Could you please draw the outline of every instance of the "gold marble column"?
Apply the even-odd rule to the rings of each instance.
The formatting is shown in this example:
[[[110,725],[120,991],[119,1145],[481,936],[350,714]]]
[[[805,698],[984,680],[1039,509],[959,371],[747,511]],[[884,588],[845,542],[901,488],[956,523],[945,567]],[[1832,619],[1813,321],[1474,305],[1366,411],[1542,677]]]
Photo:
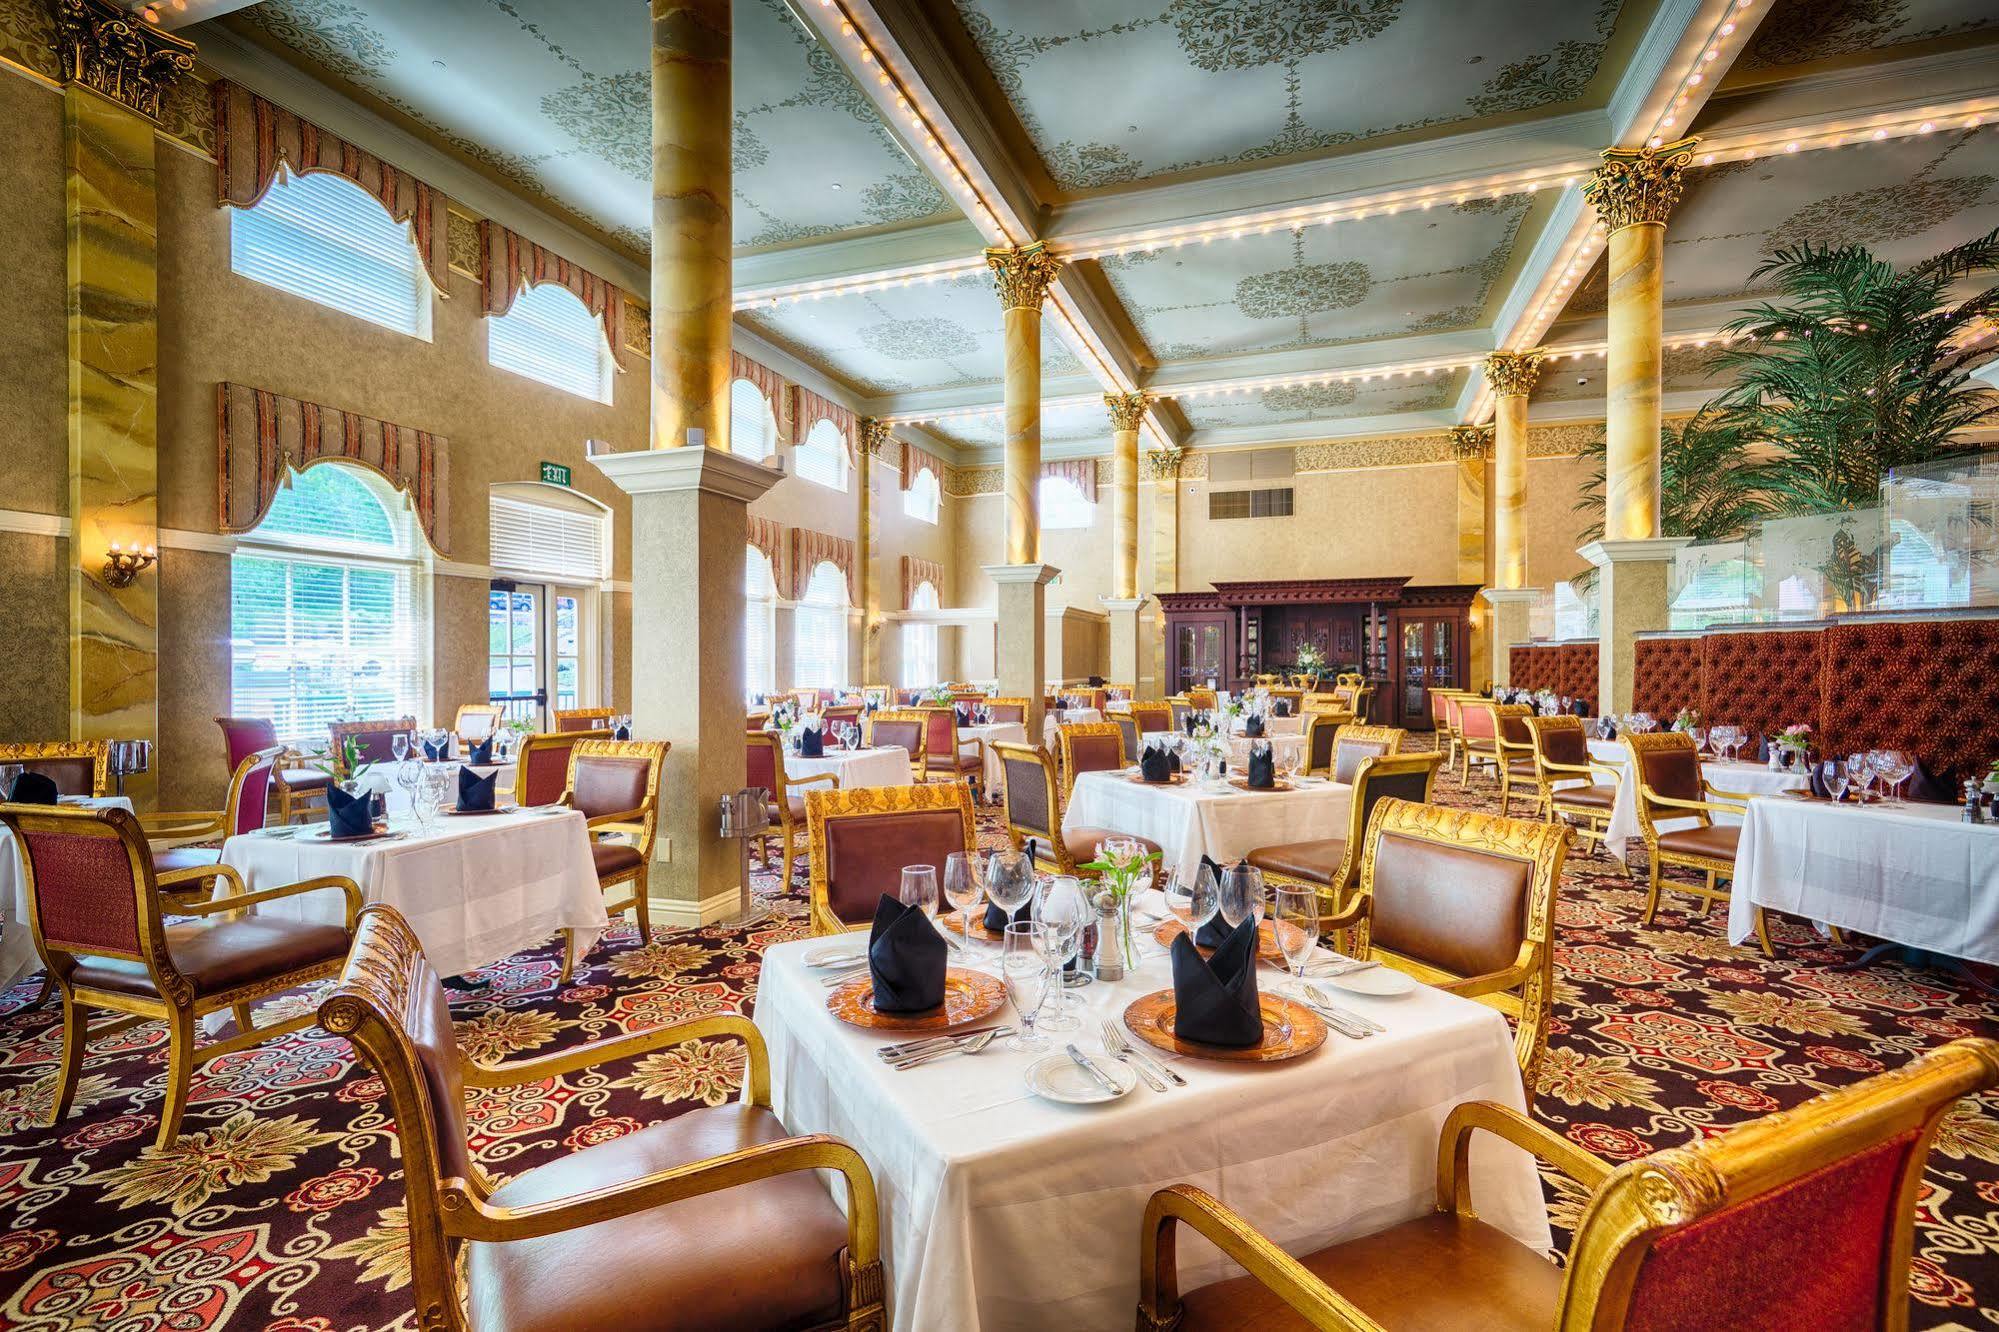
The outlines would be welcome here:
[[[1609,283],[1604,538],[1582,551],[1600,570],[1598,709],[1630,710],[1636,634],[1667,627],[1671,557],[1683,540],[1660,536],[1660,438],[1662,391],[1663,262],[1665,225],[1683,190],[1683,176],[1698,140],[1689,138],[1655,148],[1606,150],[1583,190],[1609,234],[1607,257]]]
[[[1135,696],[1141,696],[1144,673],[1140,662],[1150,655],[1144,650],[1141,614],[1148,599],[1138,593],[1138,446],[1140,425],[1148,402],[1144,393],[1103,395],[1112,427],[1113,457],[1113,526],[1115,537],[1113,596],[1100,599],[1109,617],[1108,671],[1110,681],[1131,684]]]
[[[1493,439],[1493,510],[1494,584],[1502,590],[1528,587],[1524,515],[1526,495],[1527,421],[1528,400],[1542,367],[1541,352],[1493,353],[1485,363],[1485,376],[1497,395]]]
[[[859,504],[856,557],[860,562],[857,597],[862,614],[860,665],[862,683],[886,683],[882,665],[881,637],[884,630],[881,606],[881,581],[878,566],[880,555],[880,523],[874,492],[875,474],[892,440],[892,425],[873,418],[865,418],[860,422],[861,440],[857,452],[855,481]]]
[[[1456,580],[1460,585],[1491,586],[1490,549],[1487,539],[1488,466],[1491,455],[1493,430],[1490,426],[1460,425],[1450,431],[1456,470],[1456,524],[1458,543]],[[1490,678],[1490,613],[1476,604],[1472,608],[1468,654],[1473,677],[1470,683],[1477,687],[1481,673]]]
[[[1154,486],[1152,548],[1153,575],[1151,584],[1154,594],[1177,591],[1179,579],[1179,522],[1180,476],[1185,454],[1180,448],[1164,448],[1147,455],[1147,463]],[[1151,684],[1141,692],[1141,697],[1160,698],[1177,692],[1174,682],[1168,679],[1164,615],[1157,618],[1151,638]]]
[[[69,713],[73,739],[158,740],[159,570],[147,570],[118,587],[106,565],[111,545],[152,550],[158,545],[158,366],[156,121],[168,84],[192,71],[195,48],[186,40],[152,29],[105,0],[72,0],[57,7],[58,48],[64,85],[69,367]],[[151,773],[128,780],[126,792],[140,809],[151,805],[157,782]]]

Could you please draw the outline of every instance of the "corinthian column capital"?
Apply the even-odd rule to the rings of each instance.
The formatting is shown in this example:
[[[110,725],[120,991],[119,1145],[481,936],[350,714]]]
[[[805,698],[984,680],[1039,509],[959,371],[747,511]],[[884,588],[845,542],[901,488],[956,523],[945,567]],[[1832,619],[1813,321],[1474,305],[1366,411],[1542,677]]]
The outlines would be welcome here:
[[[870,417],[862,417],[859,422],[862,447],[865,454],[875,457],[882,457],[893,434],[893,427],[890,422]]]
[[[1167,447],[1146,455],[1148,465],[1151,477],[1156,481],[1178,479],[1184,455],[1184,449]]]
[[[1488,356],[1484,364],[1484,373],[1489,385],[1500,396],[1528,396],[1537,384],[1543,361],[1543,354],[1539,349],[1517,353],[1495,352]]]
[[[64,82],[81,84],[156,122],[159,118],[163,99],[169,86],[193,70],[196,49],[190,41],[144,23],[137,16],[105,0],[59,0],[54,9],[58,34],[55,45]]]
[[[1684,171],[1691,163],[1699,138],[1689,137],[1671,143],[1637,149],[1608,148],[1601,153],[1602,163],[1582,185],[1585,197],[1596,210],[1600,223],[1611,231],[1642,223],[1664,224],[1681,199]]]
[[[1048,289],[1060,268],[1060,261],[1046,250],[1044,242],[1037,241],[1026,246],[1009,249],[985,249],[984,256],[994,276],[1003,309],[1023,309],[1039,311]]]
[[[1450,432],[1454,459],[1463,462],[1489,459],[1492,455],[1493,441],[1493,428],[1488,425],[1459,425],[1451,428]]]
[[[1145,393],[1136,392],[1128,394],[1104,394],[1104,401],[1109,413],[1113,431],[1134,431],[1138,429],[1149,401]]]

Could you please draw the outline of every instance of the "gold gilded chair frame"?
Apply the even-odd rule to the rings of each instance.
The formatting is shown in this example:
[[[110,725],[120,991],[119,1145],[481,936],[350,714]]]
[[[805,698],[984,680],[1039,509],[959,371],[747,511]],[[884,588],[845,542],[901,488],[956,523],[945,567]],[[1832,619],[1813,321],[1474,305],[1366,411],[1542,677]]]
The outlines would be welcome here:
[[[872,747],[876,742],[874,736],[875,726],[882,722],[896,722],[915,723],[918,728],[915,748],[909,751],[912,782],[923,783],[926,774],[927,752],[927,738],[926,709],[919,707],[880,709],[866,717],[867,743]]]
[[[325,759],[332,769],[335,780],[341,780],[348,776],[345,770],[345,740],[355,736],[400,731],[408,734],[416,729],[415,716],[405,716],[398,718],[390,718],[330,723],[328,728],[330,743]]]
[[[1627,733],[1623,738],[1631,754],[1633,787],[1637,795],[1638,820],[1648,854],[1649,870],[1648,895],[1641,922],[1649,925],[1654,920],[1663,891],[1679,892],[1702,900],[1704,912],[1714,902],[1729,903],[1733,886],[1735,860],[1660,848],[1657,819],[1693,818],[1700,827],[1712,827],[1714,813],[1746,814],[1750,794],[1720,790],[1708,783],[1697,762],[1698,749],[1692,737],[1682,732]],[[1646,782],[1645,755],[1680,750],[1695,755],[1704,799],[1688,800],[1663,796]],[[1763,907],[1753,907],[1754,930],[1764,956],[1775,956]],[[1662,869],[1670,864],[1703,872],[1703,884],[1663,881]],[[1730,879],[1730,889],[1719,888],[1718,879]]]
[[[770,800],[777,813],[777,835],[781,840],[781,882],[784,891],[789,891],[797,849],[796,836],[806,831],[802,820],[792,815],[788,795],[792,787],[822,786],[837,790],[840,781],[836,773],[826,772],[793,779],[785,772],[782,740],[775,734],[755,733],[747,736],[747,745],[753,748],[762,744],[770,749],[774,786],[770,793]],[[755,837],[753,845],[760,866],[767,871],[769,858],[768,841],[772,834],[767,831]]]
[[[106,740],[66,740],[59,741],[0,743],[0,763],[29,763],[52,759],[90,759],[92,763],[92,788],[89,795],[102,798],[109,792],[109,764],[110,742]]]
[[[1017,852],[1024,851],[1030,843],[1035,850],[1034,865],[1037,870],[1064,876],[1079,876],[1077,865],[1070,855],[1061,831],[1062,815],[1066,803],[1052,758],[1044,746],[999,742],[993,747],[1001,760],[1003,815],[1005,828],[1012,849]],[[1037,829],[1014,823],[1012,809],[1011,769],[1005,764],[1007,759],[1035,763],[1045,785],[1044,796],[1053,826],[1050,830]]]
[[[826,827],[832,821],[941,809],[956,809],[962,817],[964,852],[976,853],[974,807],[969,787],[963,783],[932,783],[921,785],[853,788],[833,791],[814,791],[807,794],[809,877],[809,920],[814,935],[836,934],[855,929],[868,929],[869,921],[850,925],[832,914],[826,868],[828,863]]]
[[[1068,794],[1072,793],[1078,776],[1074,762],[1074,742],[1078,739],[1108,736],[1117,739],[1122,762],[1129,763],[1134,756],[1125,752],[1123,731],[1116,723],[1106,722],[1062,724],[1056,728],[1059,758],[1059,766],[1065,805]]]
[[[1531,720],[1535,715],[1532,708],[1524,704],[1479,704],[1491,708],[1493,716],[1493,738],[1496,774],[1499,781],[1503,815],[1511,816],[1510,804],[1515,785],[1532,785],[1538,794],[1538,777],[1517,776],[1512,767],[1514,760],[1525,762],[1531,769],[1534,762],[1534,751],[1531,739],[1525,744],[1507,738],[1505,722],[1509,720]]]
[[[428,1332],[470,1332],[460,1277],[466,1241],[497,1243],[558,1233],[796,1171],[824,1170],[839,1173],[848,1191],[848,1242],[842,1274],[848,1312],[838,1327],[876,1332],[886,1326],[877,1198],[871,1173],[857,1151],[828,1135],[803,1135],[772,1141],[566,1197],[514,1208],[491,1203],[494,1181],[474,1162],[470,1177],[445,1176],[431,1097],[419,1054],[403,1026],[422,955],[414,934],[396,909],[379,903],[365,909],[345,970],[315,1016],[324,1030],[352,1041],[364,1062],[381,1078],[393,1109],[406,1179],[411,1267],[419,1327]],[[768,1052],[760,1032],[748,1018],[732,1014],[704,1017],[585,1043],[564,1051],[487,1066],[460,1058],[458,1072],[468,1089],[503,1089],[549,1080],[701,1040],[738,1039],[747,1047],[743,1101],[767,1109],[771,1104]]]
[[[643,801],[637,808],[587,817],[586,828],[593,843],[606,833],[630,836],[639,853],[638,865],[599,879],[600,891],[630,884],[630,894],[604,906],[608,914],[633,909],[642,947],[650,942],[648,878],[658,819],[658,787],[670,742],[659,740],[632,740],[588,739],[578,743],[570,750],[566,788],[556,804],[573,809],[579,760],[588,758],[639,759],[648,762]],[[574,931],[566,929],[562,981],[568,981],[576,958]]]
[[[1555,783],[1584,778],[1592,784],[1618,786],[1622,775],[1616,767],[1592,759],[1581,765],[1556,762],[1545,755],[1544,738],[1551,733],[1566,731],[1584,732],[1583,719],[1568,715],[1547,717],[1532,716],[1527,719],[1539,798],[1538,816],[1552,823],[1572,818],[1574,830],[1588,848],[1603,844],[1610,817],[1609,810],[1563,803],[1563,789]]]
[[[1421,771],[1425,774],[1422,803],[1430,802],[1436,774],[1443,761],[1443,755],[1428,751],[1406,755],[1391,753],[1363,760],[1353,779],[1342,863],[1327,885],[1266,868],[1261,871],[1267,887],[1315,888],[1319,893],[1321,913],[1336,913],[1349,903],[1366,843],[1366,790],[1375,778]]]

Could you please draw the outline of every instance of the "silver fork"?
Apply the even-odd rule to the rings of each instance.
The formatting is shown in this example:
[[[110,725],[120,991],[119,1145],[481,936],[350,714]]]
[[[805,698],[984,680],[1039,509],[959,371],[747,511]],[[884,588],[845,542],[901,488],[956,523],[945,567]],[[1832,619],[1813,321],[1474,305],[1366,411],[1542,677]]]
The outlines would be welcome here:
[[[1140,1054],[1124,1037],[1110,1021],[1102,1022],[1103,1043],[1108,1052],[1131,1065],[1152,1083],[1154,1075],[1170,1080],[1174,1084],[1183,1088],[1187,1085],[1183,1077],[1170,1067],[1153,1060],[1150,1055]],[[1164,1085],[1157,1085],[1156,1090],[1165,1091]]]
[[[1385,1033],[1386,1027],[1362,1015],[1337,1005],[1316,987],[1307,983],[1302,986],[1312,1004],[1325,1012],[1362,1029],[1365,1034]]]
[[[977,1055],[996,1039],[1011,1032],[1011,1027],[997,1027],[974,1035],[966,1039],[941,1048],[924,1052],[898,1060],[890,1061],[889,1066],[898,1070],[907,1070],[956,1054]]]

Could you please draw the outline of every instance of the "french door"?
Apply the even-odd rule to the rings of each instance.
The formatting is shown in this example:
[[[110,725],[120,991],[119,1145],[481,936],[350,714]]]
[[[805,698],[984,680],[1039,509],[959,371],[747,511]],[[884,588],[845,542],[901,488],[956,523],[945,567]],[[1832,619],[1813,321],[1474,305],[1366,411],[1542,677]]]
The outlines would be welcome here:
[[[507,721],[526,720],[537,729],[553,729],[552,710],[586,707],[591,701],[584,688],[588,638],[586,589],[495,580],[489,592],[489,701],[503,705]]]

